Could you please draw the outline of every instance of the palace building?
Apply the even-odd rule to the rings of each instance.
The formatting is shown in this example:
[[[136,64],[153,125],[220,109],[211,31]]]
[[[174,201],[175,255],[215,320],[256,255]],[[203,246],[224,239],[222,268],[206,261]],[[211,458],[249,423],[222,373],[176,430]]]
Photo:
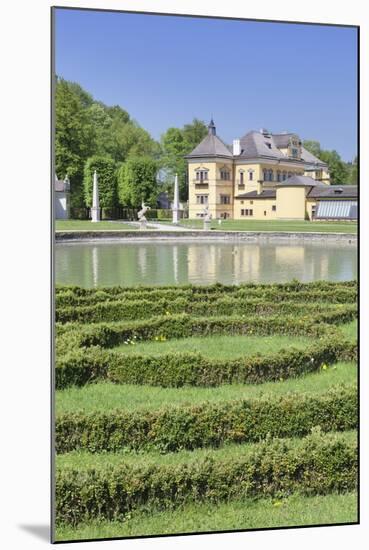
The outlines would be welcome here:
[[[240,139],[235,139],[231,147],[224,143],[217,134],[213,119],[208,125],[208,134],[186,158],[188,164],[189,218],[202,218],[206,206],[213,218],[234,219],[274,219],[297,220],[330,219],[357,219],[357,186],[346,186],[330,185],[329,166],[304,148],[299,136],[293,133],[273,134],[264,129],[257,131],[250,131]]]

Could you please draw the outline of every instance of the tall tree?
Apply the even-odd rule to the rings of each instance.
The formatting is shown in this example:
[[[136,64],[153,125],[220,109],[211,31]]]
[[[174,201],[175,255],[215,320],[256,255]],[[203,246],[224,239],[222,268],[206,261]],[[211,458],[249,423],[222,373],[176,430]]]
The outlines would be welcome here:
[[[337,151],[333,150],[334,151],[322,151],[320,155],[321,160],[327,163],[329,168],[330,178],[332,184],[339,184],[343,185],[349,183],[349,171],[345,162],[341,158]]]
[[[188,200],[187,177],[186,179],[187,164],[184,156],[190,153],[207,134],[207,128],[205,123],[195,118],[190,124],[186,124],[182,129],[173,127],[168,129],[163,135],[161,139],[162,153],[161,162],[165,174],[164,178],[168,186],[171,190],[175,172],[178,174],[180,197],[181,200]]]
[[[157,178],[158,166],[156,161],[148,157],[141,157],[137,158],[131,158],[121,165],[118,171],[118,195],[121,206],[139,207],[143,201],[152,207],[156,207],[156,203],[158,192],[158,183]]]
[[[330,175],[331,184],[338,184],[342,185],[350,183],[350,171],[347,163],[343,161],[337,151],[333,150],[322,150],[319,141],[308,140],[303,142],[303,146],[310,152],[322,161],[327,163]]]
[[[303,142],[303,146],[311,153],[318,158],[321,152],[321,149],[320,142],[313,140],[306,140],[304,141]]]
[[[84,170],[84,192],[85,202],[87,206],[92,206],[93,173],[96,170],[98,177],[99,198],[100,206],[103,207],[112,207],[117,206],[117,166],[113,159],[106,157],[94,156],[89,158],[86,162]]]
[[[355,157],[353,161],[353,162],[348,164],[349,174],[349,183],[352,185],[358,185],[358,174],[357,157]]]
[[[83,176],[83,169],[85,161],[94,152],[94,145],[95,133],[87,115],[86,110],[79,95],[70,83],[62,79],[59,79],[56,86],[55,115],[55,166],[56,172],[59,178],[63,178],[67,173],[71,182],[71,206],[83,206],[83,190],[82,186]]]

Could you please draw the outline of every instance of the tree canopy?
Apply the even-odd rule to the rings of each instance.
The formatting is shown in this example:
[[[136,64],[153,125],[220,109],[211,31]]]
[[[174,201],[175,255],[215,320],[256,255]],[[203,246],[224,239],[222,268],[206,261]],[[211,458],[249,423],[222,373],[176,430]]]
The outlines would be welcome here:
[[[55,136],[55,166],[58,177],[64,177],[67,173],[71,182],[71,206],[83,206],[85,197],[83,190],[84,166],[88,158],[95,155],[111,159],[116,163],[120,163],[138,155],[148,156],[154,158],[160,158],[160,146],[149,134],[134,121],[126,111],[119,106],[110,107],[101,102],[97,101],[77,83],[58,78],[56,85],[55,108],[56,129]]]
[[[131,158],[121,165],[118,171],[118,191],[119,201],[121,205],[132,207],[139,207],[143,201],[150,207],[156,207],[156,202],[159,191],[157,178],[158,168],[157,162],[150,157],[142,157]]]
[[[304,147],[315,156],[327,164],[329,169],[331,182],[333,184],[338,184],[342,185],[347,184],[357,184],[357,166],[355,173],[354,165],[352,165],[343,161],[337,151],[323,150],[319,142],[312,140],[307,140],[302,143]]]
[[[192,123],[184,125],[182,128],[171,127],[164,133],[161,139],[162,155],[161,160],[161,164],[164,169],[168,186],[171,190],[175,173],[179,174],[178,175],[180,198],[182,200],[187,200],[188,194],[186,175],[187,171],[187,164],[184,156],[190,153],[200,142],[207,135],[207,127],[204,122],[194,118]]]
[[[89,158],[86,162],[84,170],[84,178],[83,182],[84,186],[84,194],[85,204],[88,206],[92,206],[93,176],[95,169],[98,175],[99,198],[100,206],[103,207],[114,207],[117,203],[117,176],[116,172],[117,168],[114,160],[110,158],[95,155]]]

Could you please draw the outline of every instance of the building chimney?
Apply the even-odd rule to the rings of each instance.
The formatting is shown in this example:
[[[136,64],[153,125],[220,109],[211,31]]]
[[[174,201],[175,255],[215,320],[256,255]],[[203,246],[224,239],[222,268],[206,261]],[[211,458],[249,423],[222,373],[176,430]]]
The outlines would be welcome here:
[[[239,156],[241,151],[240,146],[240,141],[239,139],[235,139],[234,141],[233,139],[233,155],[235,156]]]

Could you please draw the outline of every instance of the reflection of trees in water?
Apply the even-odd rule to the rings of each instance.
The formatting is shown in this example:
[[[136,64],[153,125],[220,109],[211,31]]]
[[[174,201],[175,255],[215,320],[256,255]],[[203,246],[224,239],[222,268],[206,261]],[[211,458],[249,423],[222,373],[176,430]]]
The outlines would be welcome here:
[[[305,281],[321,279],[344,280],[355,278],[357,270],[357,257],[356,246],[342,246],[325,243],[293,244],[249,243],[242,244],[226,243],[134,243],[113,243],[107,244],[98,243],[94,244],[56,245],[56,279],[59,283],[82,285],[88,287],[95,286],[151,284],[185,284],[189,282],[200,284],[219,282],[228,283],[238,283],[247,281],[274,282],[287,281],[295,278]]]

